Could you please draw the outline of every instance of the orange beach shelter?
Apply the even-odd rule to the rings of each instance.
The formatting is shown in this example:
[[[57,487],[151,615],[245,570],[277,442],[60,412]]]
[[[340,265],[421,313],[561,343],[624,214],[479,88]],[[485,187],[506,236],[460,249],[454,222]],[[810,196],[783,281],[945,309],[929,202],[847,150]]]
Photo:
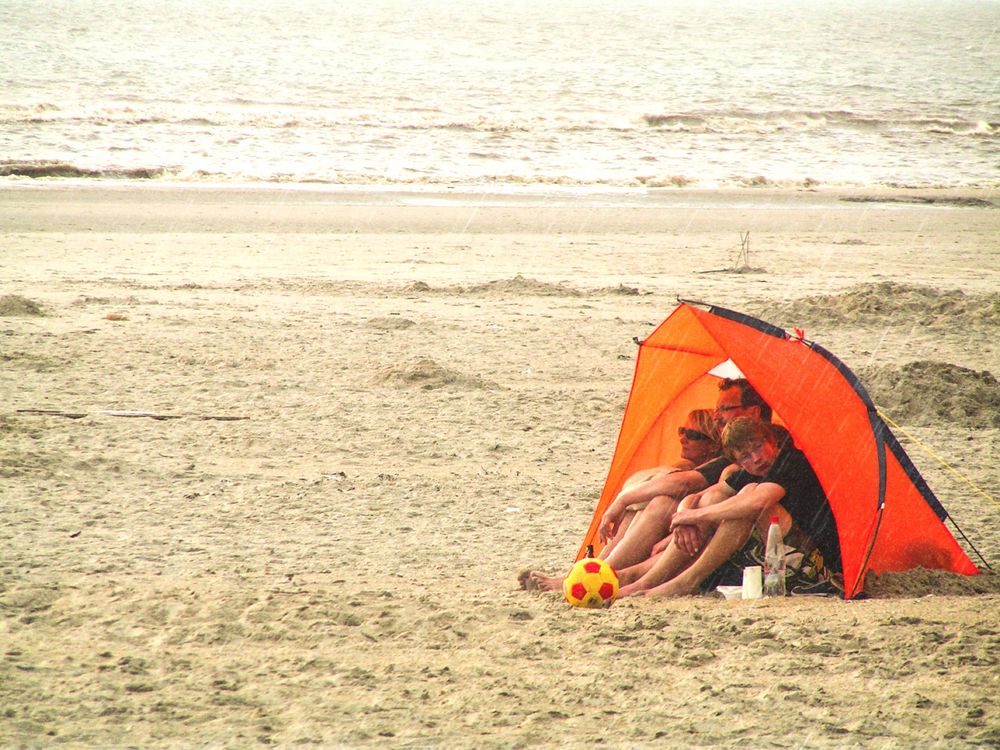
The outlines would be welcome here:
[[[629,476],[637,470],[672,463],[680,457],[676,429],[691,409],[714,407],[721,377],[745,376],[774,410],[774,420],[786,426],[796,444],[805,454],[828,496],[838,527],[843,558],[845,597],[850,599],[862,590],[865,571],[886,572],[915,568],[942,569],[969,575],[979,573],[943,521],[949,516],[877,412],[862,384],[840,360],[817,344],[752,317],[717,307],[684,302],[640,345],[633,382],[618,441],[600,500],[576,559],[583,557],[588,544],[600,551],[597,535],[600,519]]]

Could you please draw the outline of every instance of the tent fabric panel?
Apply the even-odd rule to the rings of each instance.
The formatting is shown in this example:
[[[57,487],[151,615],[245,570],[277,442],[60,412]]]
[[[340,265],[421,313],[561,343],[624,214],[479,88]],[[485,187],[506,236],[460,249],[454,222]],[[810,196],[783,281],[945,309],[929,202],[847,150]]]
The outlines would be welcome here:
[[[675,403],[680,395],[692,382],[701,377],[707,364],[702,356],[686,355],[678,358],[677,353],[640,349],[632,392],[627,403],[610,476],[607,484],[620,486],[626,477],[617,477],[617,473],[634,464],[633,457],[643,452],[643,444],[651,443],[646,460],[657,460],[651,457],[662,452],[653,439],[664,434],[663,420],[665,411],[670,411],[672,415],[685,414],[686,402]],[[674,428],[681,422],[675,421]]]
[[[742,322],[698,310],[706,328],[712,331],[750,382],[786,425],[797,447],[805,453],[829,499],[839,531],[845,580],[854,580],[870,540],[869,532],[879,507],[879,482],[876,441],[871,429],[868,409],[835,366],[800,340],[777,335],[781,330],[770,326],[764,331],[746,326]]]
[[[885,425],[886,443],[889,449],[899,462],[903,470],[931,508],[942,522],[948,517],[948,513],[928,485],[905,452],[898,440],[889,430]]]
[[[707,371],[726,359],[726,355],[712,339],[706,335],[689,308],[679,307],[640,345],[632,384],[616,446],[605,484],[591,522],[578,551],[577,560],[583,556],[588,545],[592,545],[597,553],[602,548],[596,537],[600,519],[628,477],[637,470],[664,464],[663,457],[671,455],[662,442],[670,435],[666,412],[676,420],[673,424],[673,430],[692,408],[714,407],[716,397],[712,378],[706,376]]]
[[[910,476],[893,453],[887,457],[887,497],[881,527],[872,552],[868,568],[877,573],[901,571],[919,567],[930,569],[942,569],[968,575],[977,574],[978,570],[911,480]]]
[[[884,487],[885,511],[867,567],[875,571],[905,570],[920,564],[965,573],[978,572],[941,520],[945,511],[875,411],[870,399],[852,372],[827,350],[784,335],[783,331],[767,324],[762,327],[741,327],[738,320],[697,310],[706,329],[710,330],[766,401],[784,419],[798,447],[804,451],[827,494],[837,522],[847,583],[860,577],[879,508],[881,483]]]
[[[709,357],[721,356],[725,360],[724,352],[712,334],[704,328],[697,314],[701,311],[686,305],[680,305],[642,342],[642,346],[648,350],[657,349],[673,350],[683,354],[701,355]]]
[[[703,408],[713,409],[717,392],[717,380],[703,375],[683,389],[671,402],[665,405],[655,424],[637,444],[635,450],[625,466],[620,480],[607,488],[612,498],[619,492],[626,479],[637,471],[660,466],[669,466],[680,459],[680,443],[676,428],[683,424],[691,410]]]

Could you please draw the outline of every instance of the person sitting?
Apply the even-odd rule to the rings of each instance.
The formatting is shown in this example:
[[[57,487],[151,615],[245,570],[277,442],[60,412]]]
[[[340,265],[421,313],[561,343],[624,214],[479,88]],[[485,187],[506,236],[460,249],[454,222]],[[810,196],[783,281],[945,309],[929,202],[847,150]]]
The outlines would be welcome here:
[[[606,557],[623,537],[632,519],[667,487],[695,487],[704,480],[697,468],[716,459],[721,453],[721,439],[714,411],[709,409],[697,409],[690,412],[684,424],[677,429],[681,448],[681,459],[673,465],[640,470],[627,479],[618,495],[601,520],[599,534],[605,545],[599,556]],[[523,571],[519,577],[522,588],[542,590],[562,590],[563,576],[549,576],[539,571]]]
[[[661,494],[659,480],[668,475],[680,471],[690,471],[720,456],[722,451],[720,429],[713,409],[695,409],[689,413],[683,425],[677,428],[681,451],[680,459],[671,466],[657,467],[636,472],[625,481],[622,489],[602,517],[599,528],[599,537],[605,545],[599,556],[606,558],[625,534],[633,518],[648,505],[651,500]]]
[[[623,584],[629,583],[647,572],[669,540],[671,519],[682,499],[716,484],[726,470],[735,470],[729,457],[721,455],[691,470],[657,473],[641,486],[642,498],[648,498],[648,505],[627,527],[606,553],[603,549],[600,555],[617,571]],[[745,378],[726,378],[720,381],[715,410],[716,425],[720,429],[737,417],[746,417],[769,423],[772,417],[772,409]],[[626,507],[624,501],[631,498],[620,494],[606,510],[599,527],[599,540],[605,544],[614,539],[619,521],[624,515]],[[518,576],[521,588],[555,591],[561,590],[563,577],[550,576],[538,571],[524,571]],[[632,502],[647,502],[632,495]],[[688,538],[693,540],[693,534],[684,532]]]
[[[618,573],[623,584],[629,583],[647,572],[659,554],[669,541],[671,520],[680,503],[685,497],[705,490],[718,482],[725,473],[737,469],[729,457],[721,455],[691,471],[675,473],[661,477],[647,485],[647,490],[653,497],[645,511],[634,520],[620,540],[605,558]],[[716,425],[720,431],[730,422],[741,416],[769,424],[773,415],[770,407],[747,380],[726,378],[720,381],[715,412]],[[605,518],[613,521],[618,512],[617,499],[606,511]],[[603,543],[611,532],[603,520],[600,529],[600,538]],[[695,544],[692,534],[690,543]]]
[[[662,554],[644,575],[621,588],[620,595],[681,596],[697,593],[702,584],[744,547],[756,527],[760,539],[765,538],[770,516],[777,515],[786,537],[793,530],[797,538],[809,542],[818,553],[809,556],[828,573],[841,573],[841,556],[836,523],[824,491],[803,453],[795,447],[786,432],[744,416],[734,420],[722,431],[723,450],[734,459],[739,468],[699,495],[686,499],[673,515],[669,526],[674,534]]]

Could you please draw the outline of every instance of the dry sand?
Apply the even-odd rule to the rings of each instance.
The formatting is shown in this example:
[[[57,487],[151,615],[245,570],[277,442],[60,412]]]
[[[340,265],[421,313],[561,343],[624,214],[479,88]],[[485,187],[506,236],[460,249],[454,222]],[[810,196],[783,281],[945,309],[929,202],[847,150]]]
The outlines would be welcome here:
[[[727,304],[786,326],[799,326],[861,374],[933,489],[986,559],[1000,565],[997,447],[1000,433],[1000,200],[980,194],[677,193],[626,209],[443,195],[423,206],[391,194],[46,188],[0,190],[0,487],[0,747],[684,747],[955,748],[1000,746],[1000,586],[995,575],[964,578],[921,571],[873,579],[868,601],[804,598],[749,603],[702,597],[671,601],[623,601],[603,612],[571,610],[556,596],[517,590],[516,574],[526,566],[562,571],[578,547],[607,470],[631,379],[636,345],[683,297]],[[731,273],[745,231],[751,231],[751,273]],[[109,412],[150,412],[167,420]]]

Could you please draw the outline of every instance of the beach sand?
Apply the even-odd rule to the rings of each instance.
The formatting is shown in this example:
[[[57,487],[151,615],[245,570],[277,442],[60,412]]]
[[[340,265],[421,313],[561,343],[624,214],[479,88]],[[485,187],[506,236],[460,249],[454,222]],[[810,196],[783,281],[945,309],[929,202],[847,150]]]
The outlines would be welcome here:
[[[670,601],[622,600],[606,611],[574,611],[558,595],[519,591],[516,576],[525,567],[564,571],[578,548],[605,478],[631,382],[636,346],[682,297],[729,306],[805,332],[861,375],[919,469],[979,552],[995,567],[1000,563],[1000,505],[996,475],[1000,424],[1000,200],[979,194],[780,192],[676,193],[624,208],[491,197],[273,191],[59,188],[0,190],[0,396],[0,747],[582,747],[939,748],[1000,747],[1000,586],[994,574],[965,578],[928,571],[873,577],[867,601],[807,597],[749,603],[701,597]],[[750,273],[733,273],[744,232],[750,232]]]

